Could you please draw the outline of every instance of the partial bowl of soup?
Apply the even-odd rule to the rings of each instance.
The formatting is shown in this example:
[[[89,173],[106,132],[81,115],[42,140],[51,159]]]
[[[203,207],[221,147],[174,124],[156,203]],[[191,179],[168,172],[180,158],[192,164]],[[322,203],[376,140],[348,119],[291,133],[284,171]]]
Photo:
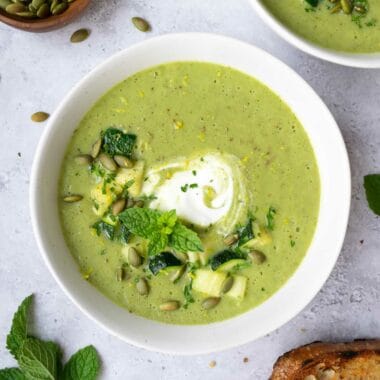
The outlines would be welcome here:
[[[307,53],[328,61],[348,66],[366,68],[380,68],[380,3],[376,0],[251,0],[253,7],[268,26],[291,44]]]
[[[31,212],[36,238],[44,259],[57,281],[79,308],[113,334],[135,345],[163,352],[191,354],[215,351],[242,344],[276,329],[298,313],[320,289],[333,267],[344,239],[350,203],[350,172],[345,146],[335,121],[323,102],[299,76],[281,62],[259,49],[229,38],[204,34],[179,34],[154,38],[123,51],[96,68],[72,89],[53,115],[37,150],[31,181]]]

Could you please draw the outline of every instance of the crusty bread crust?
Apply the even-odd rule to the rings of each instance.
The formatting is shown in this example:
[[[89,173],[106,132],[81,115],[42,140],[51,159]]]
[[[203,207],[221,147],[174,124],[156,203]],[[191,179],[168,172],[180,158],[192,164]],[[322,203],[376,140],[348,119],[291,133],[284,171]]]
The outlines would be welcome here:
[[[278,359],[274,366],[270,380],[380,380],[380,340],[359,340],[348,343],[327,343],[317,342],[306,345],[286,353]]]

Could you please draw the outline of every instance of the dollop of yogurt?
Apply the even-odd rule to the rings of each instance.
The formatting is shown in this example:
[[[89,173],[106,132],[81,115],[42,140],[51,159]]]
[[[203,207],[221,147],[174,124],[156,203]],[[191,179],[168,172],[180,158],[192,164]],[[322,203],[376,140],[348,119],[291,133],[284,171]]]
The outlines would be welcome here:
[[[152,168],[147,173],[142,192],[147,195],[153,194],[156,198],[151,202],[150,207],[164,211],[175,209],[180,218],[197,226],[205,228],[217,224],[221,233],[226,233],[233,229],[244,210],[247,196],[242,174],[240,168],[240,160],[233,155],[217,153],[210,153],[206,155],[195,157],[191,159],[181,158]]]

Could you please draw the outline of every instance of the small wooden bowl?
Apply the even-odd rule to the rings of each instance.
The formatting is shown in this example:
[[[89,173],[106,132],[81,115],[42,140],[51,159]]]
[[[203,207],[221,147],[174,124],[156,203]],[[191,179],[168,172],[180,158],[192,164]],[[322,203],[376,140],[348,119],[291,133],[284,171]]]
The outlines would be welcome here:
[[[10,15],[0,8],[0,21],[6,24],[15,28],[30,32],[45,32],[60,28],[68,24],[82,13],[89,4],[91,0],[77,0],[71,3],[70,2],[68,9],[59,15],[53,16],[48,17],[43,19],[27,19],[11,15]]]

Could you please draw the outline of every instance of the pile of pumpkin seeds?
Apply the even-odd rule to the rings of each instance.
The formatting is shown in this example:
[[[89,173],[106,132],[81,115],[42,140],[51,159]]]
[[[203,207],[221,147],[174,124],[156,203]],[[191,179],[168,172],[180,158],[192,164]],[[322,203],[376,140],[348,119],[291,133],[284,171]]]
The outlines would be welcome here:
[[[47,18],[48,17],[58,15],[64,12],[74,0],[0,0],[0,8],[6,12],[11,15],[29,19]]]

